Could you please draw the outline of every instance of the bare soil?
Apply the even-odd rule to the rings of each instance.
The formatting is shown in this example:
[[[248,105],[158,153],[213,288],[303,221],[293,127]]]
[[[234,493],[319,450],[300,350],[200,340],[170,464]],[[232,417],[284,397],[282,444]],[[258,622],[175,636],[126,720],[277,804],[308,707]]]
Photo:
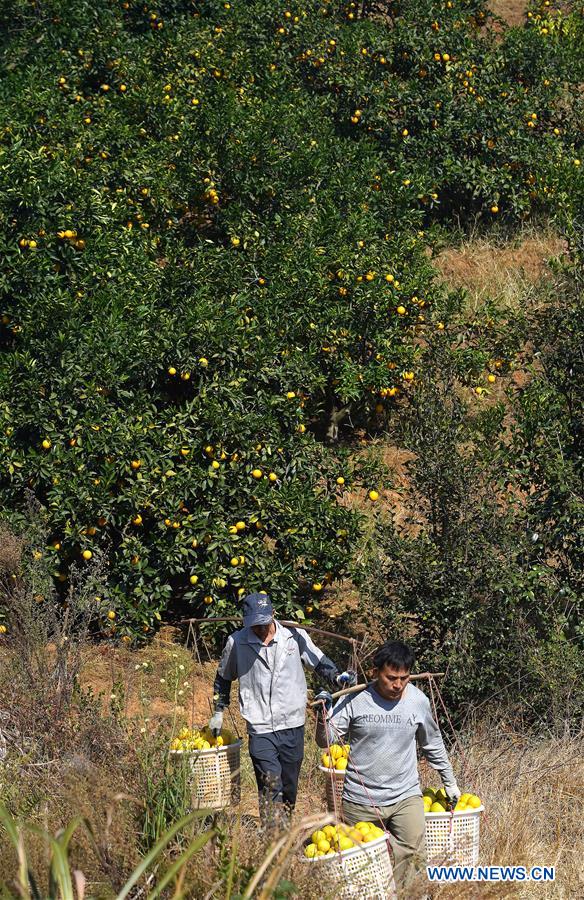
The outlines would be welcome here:
[[[525,0],[491,0],[489,6],[492,12],[498,17],[504,20],[508,26],[520,26],[523,24],[528,4]]]

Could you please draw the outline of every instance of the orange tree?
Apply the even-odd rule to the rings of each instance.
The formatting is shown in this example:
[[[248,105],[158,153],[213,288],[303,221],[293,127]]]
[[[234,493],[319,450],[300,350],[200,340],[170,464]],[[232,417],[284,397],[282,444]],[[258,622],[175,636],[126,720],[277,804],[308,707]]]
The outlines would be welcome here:
[[[584,403],[582,398],[584,329],[584,311],[581,299],[584,280],[584,245],[581,226],[571,234],[571,257],[556,280],[557,291],[530,318],[527,334],[532,350],[528,357],[531,377],[523,387],[514,391],[515,414],[510,443],[505,443],[499,451],[511,487],[515,493],[515,518],[529,538],[526,562],[529,567],[529,597],[538,607],[538,614],[543,617],[548,610],[542,608],[539,586],[543,573],[547,572],[553,582],[553,606],[560,620],[563,639],[582,647],[584,632],[582,625],[582,598],[584,593]]]
[[[569,188],[582,139],[577,125],[582,64],[578,48],[582,34],[582,9],[565,16],[546,1],[526,21],[526,28],[508,30],[501,41],[496,38],[487,4],[475,0],[447,2],[397,0],[388,4],[366,4],[364,13],[357,3],[325,5],[328,33],[315,20],[310,34],[290,35],[308,86],[329,96],[339,132],[350,138],[365,132],[377,142],[391,168],[398,168],[409,181],[410,203],[422,207],[428,219],[448,220],[453,214],[461,221],[483,217],[525,218],[534,210],[571,206]]]
[[[511,79],[503,50],[482,33],[480,6],[441,18],[440,41],[453,59],[433,60],[430,78],[418,71],[436,44],[436,4],[396,7],[389,23],[353,14],[340,4],[250,4],[163,2],[151,8],[140,3],[51,2],[37,9],[17,2],[3,23],[0,158],[2,220],[0,422],[2,501],[17,525],[31,490],[46,510],[51,537],[44,551],[64,592],[72,564],[87,565],[94,555],[105,555],[112,574],[97,620],[125,639],[149,630],[172,604],[197,612],[232,613],[242,592],[257,588],[273,592],[284,614],[301,616],[317,603],[323,586],[346,571],[358,529],[357,518],[336,502],[349,479],[346,456],[321,441],[402,403],[424,367],[420,332],[448,316],[454,300],[435,284],[425,245],[436,209],[470,209],[469,194],[492,206],[499,203],[493,180],[506,164],[480,142],[499,125],[498,90]],[[572,127],[552,132],[558,78],[543,78],[528,95],[514,84],[505,119],[504,156],[515,161],[503,178],[510,211],[521,214],[532,200],[530,174],[542,142],[567,210],[577,170]],[[573,30],[555,34],[541,72],[574,44]],[[464,84],[463,66],[485,80],[483,104]],[[529,72],[531,58],[519,40],[514,57]],[[461,172],[476,171],[460,194]],[[454,127],[458,109],[466,120],[459,134]],[[473,150],[469,128],[483,136]]]

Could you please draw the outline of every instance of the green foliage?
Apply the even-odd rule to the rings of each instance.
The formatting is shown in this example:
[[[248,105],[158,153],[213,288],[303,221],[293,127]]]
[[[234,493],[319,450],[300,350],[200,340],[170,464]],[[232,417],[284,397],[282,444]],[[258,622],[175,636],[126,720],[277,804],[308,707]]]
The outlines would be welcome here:
[[[584,518],[581,385],[584,338],[581,303],[577,287],[582,270],[578,267],[557,276],[562,302],[550,301],[504,330],[507,347],[527,338],[535,351],[532,370],[522,388],[509,384],[510,411],[501,402],[483,406],[488,390],[468,391],[488,353],[487,345],[452,346],[445,335],[429,346],[425,363],[438,377],[421,380],[400,423],[399,439],[413,454],[408,466],[410,487],[403,501],[407,511],[398,528],[392,518],[380,515],[358,574],[361,587],[385,610],[389,628],[412,636],[421,668],[447,672],[445,694],[458,709],[493,699],[523,712],[526,719],[546,719],[550,722],[580,721],[584,702],[581,686],[583,653],[582,588]],[[492,349],[501,347],[496,330],[490,337]]]
[[[582,395],[584,380],[584,309],[582,302],[583,265],[580,246],[574,245],[573,265],[565,270],[557,281],[559,293],[533,316],[528,333],[530,345],[536,348],[531,361],[531,377],[515,397],[517,414],[508,451],[508,470],[510,483],[520,498],[514,511],[516,519],[531,536],[529,562],[535,569],[546,568],[553,573],[557,604],[561,610],[562,632],[567,639],[576,639],[581,646],[584,635],[582,624],[582,599],[584,595],[584,406]]]
[[[6,832],[16,853],[18,861],[18,875],[14,885],[17,893],[12,893],[11,886],[5,883],[0,884],[3,899],[13,900],[17,897],[26,900],[41,900],[46,896],[59,900],[84,900],[86,881],[82,872],[72,868],[69,857],[71,843],[76,831],[84,824],[91,839],[95,840],[90,824],[80,818],[74,819],[69,826],[55,837],[31,824],[22,824],[13,819],[4,806],[0,805],[0,824]],[[174,895],[177,899],[185,897],[184,870],[190,859],[213,837],[213,832],[209,830],[198,835],[171,865],[163,872],[157,870],[154,882],[149,884],[148,899],[152,900],[164,896],[163,891],[169,887],[177,887]],[[162,834],[156,844],[136,868],[120,891],[116,892],[116,900],[123,900],[128,897],[152,867],[160,863],[160,858],[168,844],[176,835],[204,813],[196,812],[183,817]],[[28,829],[43,838],[48,848],[48,860],[46,876],[48,893],[44,894],[45,873],[35,873],[30,869],[25,840],[25,833]]]
[[[578,103],[579,65],[575,63],[572,33],[581,27],[581,11],[564,18],[559,10],[545,7],[545,15],[557,24],[546,31],[530,19],[525,28],[506,32],[502,41],[497,41],[490,26],[491,15],[485,3],[398,2],[390,4],[390,28],[385,17],[365,16],[348,28],[344,24],[348,8],[343,9],[337,22],[338,40],[332,48],[316,26],[313,41],[300,55],[309,85],[330,94],[340,130],[347,135],[365,131],[407,180],[408,207],[422,209],[426,220],[456,216],[465,221],[477,215],[492,218],[500,213],[517,218],[527,217],[533,209],[571,203],[565,184],[573,179],[573,122],[569,111]],[[356,5],[349,5],[349,15],[356,17]],[[570,98],[567,111],[562,101]]]
[[[273,591],[281,614],[302,620],[316,584],[346,575],[360,526],[357,515],[337,502],[338,456],[328,444],[355,427],[369,427],[374,409],[391,415],[425,365],[420,335],[447,316],[453,300],[437,285],[426,248],[434,224],[449,217],[517,220],[536,210],[554,209],[568,219],[581,193],[577,46],[582,12],[544,12],[555,26],[531,25],[496,40],[485,3],[392,2],[387,19],[352,4],[284,4],[163,1],[153,9],[134,2],[50,1],[36,8],[21,0],[2,13],[0,108],[5,124],[0,135],[0,454],[0,498],[18,529],[29,490],[47,511],[51,531],[44,552],[63,602],[73,566],[89,553],[101,556],[110,573],[95,625],[102,633],[130,640],[151,632],[164,613],[233,615],[244,592]]]
[[[182,757],[177,762],[177,758],[171,756],[167,748],[168,739],[165,735],[165,749],[155,754],[142,751],[140,759],[144,777],[144,810],[141,842],[144,852],[151,850],[158,842],[167,829],[190,812],[192,798],[189,771],[190,762]]]
[[[428,360],[439,377],[419,383],[409,413],[401,420],[403,445],[415,454],[407,467],[412,486],[408,516],[399,531],[391,521],[379,521],[373,544],[385,563],[378,568],[374,591],[388,611],[392,625],[413,633],[420,667],[449,672],[447,687],[451,699],[458,702],[471,694],[476,698],[492,688],[493,678],[504,676],[500,666],[512,665],[516,657],[509,647],[516,630],[515,606],[503,594],[507,573],[508,536],[491,490],[495,480],[489,478],[473,448],[477,425],[462,394],[459,375],[460,359],[443,338],[429,350]],[[492,639],[496,609],[497,631],[505,633],[505,644]],[[462,366],[468,368],[467,351]]]

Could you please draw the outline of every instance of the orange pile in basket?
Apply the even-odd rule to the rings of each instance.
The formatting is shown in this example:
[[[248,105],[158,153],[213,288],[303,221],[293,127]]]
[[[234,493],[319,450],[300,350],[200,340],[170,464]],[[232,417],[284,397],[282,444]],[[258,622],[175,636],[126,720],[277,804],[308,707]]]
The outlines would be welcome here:
[[[342,745],[338,744],[332,744],[329,749],[328,753],[326,752],[321,755],[321,765],[326,768],[330,768],[339,771],[343,771],[347,768],[350,749],[350,745],[346,744]]]
[[[306,844],[304,850],[304,856],[311,859],[316,857],[333,856],[337,853],[368,843],[384,835],[384,831],[373,823],[367,822],[360,822],[353,826],[342,824],[336,825],[327,825],[321,830],[317,830],[312,834],[311,841]]]
[[[226,746],[230,744],[235,743],[238,739],[232,732],[225,729],[221,731],[220,735],[215,738],[207,727],[200,730],[184,728],[180,730],[176,738],[171,741],[171,750],[176,751],[185,751],[206,750],[215,747]]]
[[[426,788],[423,792],[424,809],[425,813],[443,813],[449,811],[446,795],[446,792],[443,787],[437,790],[433,788]],[[463,793],[454,808],[455,812],[477,809],[483,804],[477,795],[469,793]]]

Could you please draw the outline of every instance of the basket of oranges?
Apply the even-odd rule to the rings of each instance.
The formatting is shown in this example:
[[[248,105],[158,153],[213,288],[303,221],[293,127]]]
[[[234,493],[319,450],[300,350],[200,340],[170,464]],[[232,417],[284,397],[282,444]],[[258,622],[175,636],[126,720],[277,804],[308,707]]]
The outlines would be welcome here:
[[[387,836],[382,829],[370,822],[360,822],[353,826],[344,824],[327,825],[313,833],[303,850],[304,862],[319,866],[319,877],[327,880],[335,890],[335,897],[344,900],[355,898],[362,900],[388,900],[395,897],[393,873]]]
[[[480,826],[481,813],[485,810],[477,794],[463,793],[453,810],[449,810],[445,790],[428,788],[423,791],[426,828],[426,839],[428,861],[445,861],[462,865],[477,865],[479,856]]]
[[[319,769],[326,774],[326,798],[328,811],[340,816],[341,811],[345,772],[347,768],[350,749],[350,744],[332,744],[326,753],[322,754]]]
[[[231,805],[238,805],[240,797],[240,753],[242,741],[226,729],[222,730],[219,736],[215,738],[207,727],[201,730],[182,728],[171,743],[170,756],[177,762],[187,763],[189,768],[189,781],[192,789],[193,809],[223,809]]]

